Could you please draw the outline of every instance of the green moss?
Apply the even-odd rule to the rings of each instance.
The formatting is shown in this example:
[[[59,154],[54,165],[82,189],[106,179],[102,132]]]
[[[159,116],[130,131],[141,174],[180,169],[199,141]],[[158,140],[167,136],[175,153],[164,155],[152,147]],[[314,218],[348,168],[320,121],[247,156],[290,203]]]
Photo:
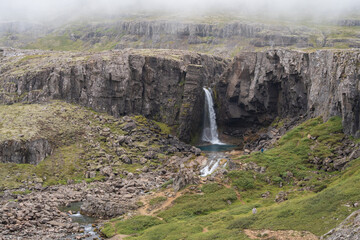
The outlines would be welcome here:
[[[167,134],[171,134],[172,130],[173,129],[166,124],[161,122],[158,122],[154,121],[155,124],[158,125],[161,130],[161,133],[169,135]]]
[[[173,184],[173,179],[170,179],[170,180],[166,182],[160,187],[165,188],[166,188],[170,185]]]
[[[27,189],[23,191],[13,191],[12,194],[17,195],[25,195],[31,193],[32,191],[28,189]]]

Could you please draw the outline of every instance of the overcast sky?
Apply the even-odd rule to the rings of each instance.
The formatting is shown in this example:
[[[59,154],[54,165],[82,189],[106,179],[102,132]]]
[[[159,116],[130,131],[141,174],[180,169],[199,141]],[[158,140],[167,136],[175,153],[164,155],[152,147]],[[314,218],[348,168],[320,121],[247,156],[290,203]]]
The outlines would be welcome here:
[[[62,16],[73,18],[77,16],[90,15],[97,13],[106,14],[134,13],[137,11],[168,11],[173,13],[196,14],[208,13],[210,11],[226,11],[228,10],[237,11],[242,14],[258,14],[277,17],[279,16],[291,18],[301,17],[305,15],[317,18],[334,18],[351,11],[360,10],[360,0],[0,0],[0,20],[24,20],[45,21],[54,19]]]

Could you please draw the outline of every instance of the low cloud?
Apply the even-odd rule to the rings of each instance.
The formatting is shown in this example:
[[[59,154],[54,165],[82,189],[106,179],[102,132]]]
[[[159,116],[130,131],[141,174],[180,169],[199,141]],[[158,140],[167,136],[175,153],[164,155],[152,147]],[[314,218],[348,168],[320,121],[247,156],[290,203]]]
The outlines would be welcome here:
[[[0,21],[12,21],[16,20],[29,21],[39,21],[43,22],[52,21],[56,19],[74,19],[77,17],[88,17],[94,15],[110,15],[133,14],[139,12],[165,12],[173,14],[196,15],[207,14],[219,11],[223,13],[227,11],[233,14],[263,16],[276,18],[279,17],[291,19],[302,19],[307,18],[318,19],[330,19],[352,14],[360,11],[360,0],[344,0],[340,1],[336,0],[180,0],[100,0],[102,1],[94,0],[0,0]]]

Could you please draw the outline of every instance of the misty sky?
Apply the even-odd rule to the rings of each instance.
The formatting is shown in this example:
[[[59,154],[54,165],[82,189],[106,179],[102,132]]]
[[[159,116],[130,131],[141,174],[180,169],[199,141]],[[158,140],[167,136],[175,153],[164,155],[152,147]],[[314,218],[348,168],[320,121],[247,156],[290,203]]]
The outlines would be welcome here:
[[[52,20],[61,17],[72,17],[96,14],[117,14],[126,13],[130,14],[139,11],[145,12],[158,11],[167,11],[171,13],[197,14],[208,13],[214,11],[237,11],[241,14],[259,14],[276,17],[279,16],[293,18],[304,16],[304,15],[316,18],[328,18],[337,17],[342,14],[347,14],[351,11],[360,11],[360,0],[0,0],[0,21],[22,20],[45,21]]]

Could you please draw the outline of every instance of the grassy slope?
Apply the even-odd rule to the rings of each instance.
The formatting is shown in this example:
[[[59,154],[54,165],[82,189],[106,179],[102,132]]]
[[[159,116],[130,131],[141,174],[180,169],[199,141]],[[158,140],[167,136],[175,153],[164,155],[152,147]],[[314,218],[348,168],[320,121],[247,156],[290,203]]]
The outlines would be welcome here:
[[[344,172],[326,172],[318,170],[308,162],[309,157],[316,156],[322,158],[334,155],[333,151],[340,145],[343,138],[341,122],[340,118],[336,117],[323,124],[321,118],[312,119],[300,125],[281,138],[276,147],[262,154],[256,153],[233,160],[244,162],[255,162],[260,166],[267,166],[266,174],[260,174],[250,171],[232,171],[228,175],[232,182],[233,187],[241,191],[242,201],[235,200],[233,189],[213,185],[205,185],[202,189],[203,194],[189,193],[174,202],[172,207],[157,214],[164,222],[157,222],[156,226],[143,227],[128,239],[247,239],[242,230],[247,228],[254,229],[270,229],[279,230],[283,229],[306,230],[318,235],[322,235],[338,224],[357,208],[346,206],[360,200],[360,160],[354,160]],[[127,232],[121,226],[108,224],[103,232],[110,235]],[[281,191],[287,191],[289,200],[278,204],[274,200],[276,194]],[[261,198],[260,194],[267,191],[271,192],[269,198]],[[129,220],[116,219],[112,221],[126,225]],[[250,211],[254,206],[259,210],[255,216]],[[308,139],[309,134],[318,139],[314,140]],[[289,178],[286,172],[291,172],[294,177]],[[232,201],[231,205],[225,204],[228,199]],[[302,188],[314,190],[303,192]],[[279,187],[280,182],[285,186]]]
[[[101,131],[106,128],[110,129],[111,134],[115,136],[128,134],[121,129],[126,123],[104,113],[100,114],[84,107],[59,101],[55,101],[47,104],[24,104],[0,105],[0,141],[8,140],[25,141],[42,138],[49,140],[55,148],[53,154],[48,157],[36,166],[27,164],[0,163],[0,188],[17,188],[27,183],[31,185],[34,181],[43,183],[43,185],[66,184],[68,180],[80,181],[84,180],[88,181],[99,180],[103,178],[99,173],[94,179],[85,179],[85,171],[96,171],[103,166],[111,165],[115,173],[124,170],[135,172],[143,166],[136,162],[132,164],[123,164],[116,152],[116,148],[109,144],[108,139],[101,135]],[[122,146],[123,151],[133,160],[142,158],[149,147],[156,148],[160,147],[154,135],[141,142],[133,141],[136,147]],[[158,134],[165,134],[169,131],[167,126],[161,123],[155,123],[137,115],[134,119],[138,128],[145,128],[150,129]],[[158,159],[150,162],[145,165],[160,164],[164,157],[159,154]],[[112,160],[106,159],[106,154],[114,156]]]

